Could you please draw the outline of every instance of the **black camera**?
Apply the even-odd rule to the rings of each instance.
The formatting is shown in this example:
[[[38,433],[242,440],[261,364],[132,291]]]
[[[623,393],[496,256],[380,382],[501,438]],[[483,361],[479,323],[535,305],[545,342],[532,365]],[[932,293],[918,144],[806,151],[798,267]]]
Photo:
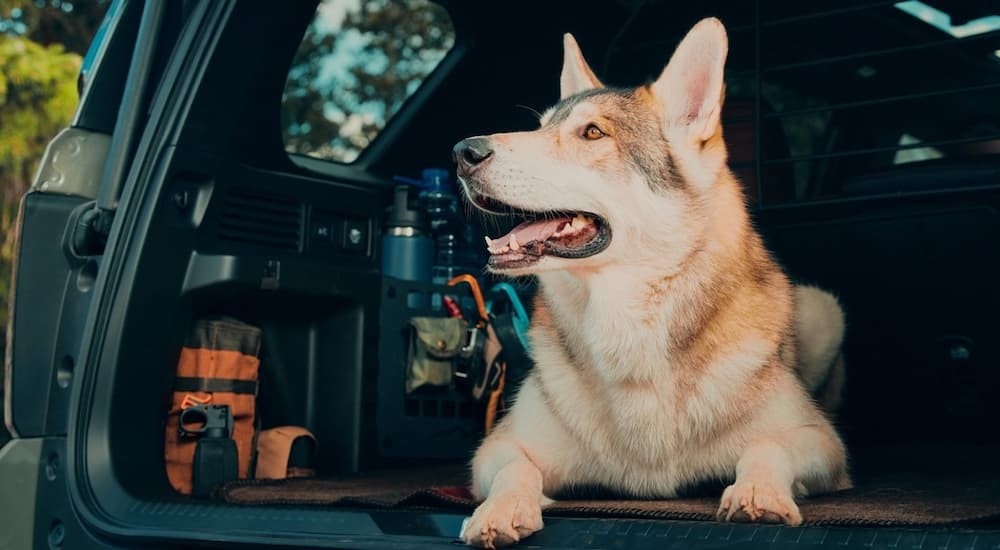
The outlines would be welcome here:
[[[231,438],[234,423],[231,408],[227,405],[195,405],[181,411],[178,426],[181,437],[199,437],[195,450],[193,466],[192,495],[206,497],[218,485],[226,481],[238,478],[238,457],[236,443]]]

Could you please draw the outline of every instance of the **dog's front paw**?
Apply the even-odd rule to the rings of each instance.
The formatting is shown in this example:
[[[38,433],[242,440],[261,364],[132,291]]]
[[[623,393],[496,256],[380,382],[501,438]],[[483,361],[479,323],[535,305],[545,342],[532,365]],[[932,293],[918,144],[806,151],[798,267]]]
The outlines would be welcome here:
[[[464,528],[461,537],[466,544],[484,548],[495,548],[512,544],[541,529],[543,525],[540,503],[537,498],[515,493],[510,493],[488,498],[476,509]]]
[[[720,521],[730,521],[776,523],[783,523],[794,526],[802,524],[802,517],[789,489],[781,490],[770,484],[751,481],[738,481],[726,489],[723,494],[717,516]]]

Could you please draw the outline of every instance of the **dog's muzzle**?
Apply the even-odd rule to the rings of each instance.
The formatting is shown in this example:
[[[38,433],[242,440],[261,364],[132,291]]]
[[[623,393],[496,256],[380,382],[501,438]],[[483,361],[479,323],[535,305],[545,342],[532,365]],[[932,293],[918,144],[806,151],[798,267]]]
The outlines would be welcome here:
[[[581,259],[596,255],[604,250],[611,242],[611,229],[606,219],[595,213],[573,210],[557,211],[553,210],[541,211],[526,210],[503,202],[485,193],[483,188],[487,182],[477,172],[496,155],[489,137],[472,137],[461,141],[454,146],[452,155],[457,166],[456,171],[469,203],[486,213],[525,219],[508,233],[495,239],[486,238],[490,256],[488,266],[495,271],[517,268],[526,268],[547,255],[567,259]]]

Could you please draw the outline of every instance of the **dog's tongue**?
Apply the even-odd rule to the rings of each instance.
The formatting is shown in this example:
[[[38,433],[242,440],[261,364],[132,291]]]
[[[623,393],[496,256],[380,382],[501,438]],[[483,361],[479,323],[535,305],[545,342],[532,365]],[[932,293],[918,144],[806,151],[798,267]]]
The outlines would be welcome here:
[[[573,221],[568,217],[524,222],[505,235],[492,240],[488,239],[487,244],[489,251],[494,254],[502,252],[508,249],[517,250],[522,246],[535,242],[544,242]]]

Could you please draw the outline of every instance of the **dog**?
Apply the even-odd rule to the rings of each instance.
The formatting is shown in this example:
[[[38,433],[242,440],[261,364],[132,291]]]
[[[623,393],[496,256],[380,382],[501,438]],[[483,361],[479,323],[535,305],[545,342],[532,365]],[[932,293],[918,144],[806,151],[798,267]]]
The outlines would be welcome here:
[[[515,214],[528,219],[505,236],[487,240],[490,272],[512,277],[535,276],[539,285],[529,333],[535,367],[522,384],[509,411],[483,441],[473,457],[471,492],[482,502],[465,524],[461,538],[470,545],[492,548],[514,543],[543,528],[542,510],[559,491],[578,486],[598,486],[640,499],[676,498],[679,489],[710,480],[727,482],[717,514],[721,521],[802,523],[795,497],[850,488],[846,450],[828,415],[840,400],[844,316],[836,298],[819,288],[793,285],[752,227],[741,186],[729,168],[720,123],[728,39],[721,21],[708,18],[695,25],[683,39],[656,81],[630,90],[605,87],[588,66],[573,36],[565,34],[560,102],[542,115],[538,130],[465,138],[452,150],[465,199],[489,214]]]

